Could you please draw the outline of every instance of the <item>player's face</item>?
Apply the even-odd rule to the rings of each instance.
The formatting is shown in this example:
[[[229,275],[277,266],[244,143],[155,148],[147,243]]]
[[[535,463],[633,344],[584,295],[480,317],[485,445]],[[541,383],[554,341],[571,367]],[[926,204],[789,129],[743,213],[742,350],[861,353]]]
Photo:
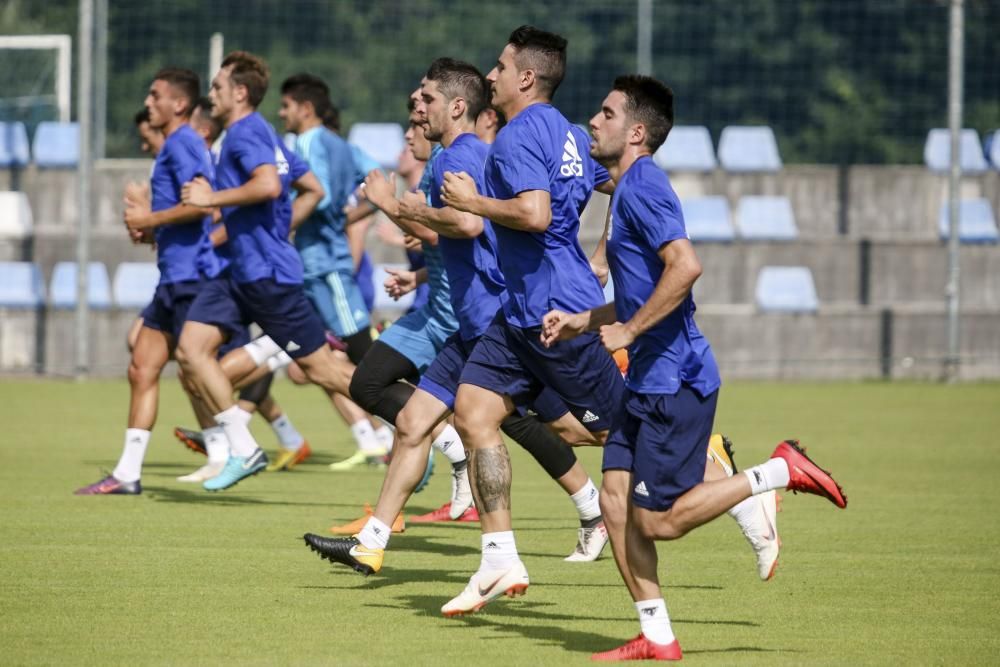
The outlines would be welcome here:
[[[590,120],[590,127],[592,138],[590,149],[591,156],[600,163],[605,165],[616,161],[623,155],[627,142],[627,137],[631,128],[625,110],[625,95],[619,91],[613,91],[605,98],[600,111]]]
[[[302,105],[297,102],[288,95],[283,95],[281,101],[281,106],[279,110],[279,116],[284,122],[286,131],[294,133],[299,133],[301,128],[302,110]]]
[[[156,129],[163,129],[173,118],[179,101],[172,86],[164,80],[156,80],[151,84],[144,102],[150,116],[149,125]]]
[[[427,116],[426,106],[421,93],[423,86],[427,82],[426,78],[421,80],[421,86],[411,93],[410,99],[414,101],[414,109],[413,113],[417,115],[419,125],[425,125]]]
[[[421,121],[420,117],[415,111],[410,113],[410,123],[409,128],[405,134],[405,138],[412,151],[415,158],[421,161],[426,161],[430,158],[431,150],[431,142],[424,136],[424,125]]]
[[[424,104],[424,109],[426,117],[426,124],[424,128],[424,137],[430,141],[440,141],[445,131],[450,128],[452,121],[450,114],[451,101],[446,99],[436,81],[429,81],[425,79],[420,90],[421,98]]]
[[[514,59],[515,51],[513,46],[508,43],[503,50],[495,66],[487,76],[490,86],[490,102],[492,106],[502,109],[508,103],[516,98],[519,88],[519,74]]]
[[[162,133],[159,129],[152,128],[149,123],[144,121],[137,126],[137,131],[141,140],[140,149],[144,153],[156,156],[165,141]]]
[[[224,122],[232,111],[234,106],[234,87],[231,80],[229,68],[221,68],[213,79],[209,92],[209,99],[213,102],[212,111],[212,117],[220,119]]]

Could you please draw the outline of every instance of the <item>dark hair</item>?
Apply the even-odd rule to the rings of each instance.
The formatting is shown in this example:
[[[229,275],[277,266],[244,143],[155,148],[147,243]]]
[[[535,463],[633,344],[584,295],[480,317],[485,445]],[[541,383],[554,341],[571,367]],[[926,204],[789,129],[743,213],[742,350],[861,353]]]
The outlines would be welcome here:
[[[173,67],[168,67],[160,70],[153,76],[153,81],[163,80],[187,99],[188,103],[185,109],[184,115],[189,116],[200,93],[200,80],[198,75],[193,71],[189,69]]]
[[[495,114],[497,127],[497,132],[505,127],[507,123],[506,117],[501,111],[494,108],[493,110]]]
[[[624,75],[615,79],[612,89],[622,92],[626,98],[625,111],[628,116],[645,127],[646,133],[646,145],[653,153],[662,145],[673,125],[674,116],[673,103],[673,92],[669,87],[652,77],[641,75]]]
[[[515,48],[515,63],[519,71],[530,69],[534,72],[540,91],[550,99],[554,95],[565,74],[567,40],[557,34],[544,31],[529,25],[523,25],[511,33],[507,42]]]
[[[221,65],[222,68],[231,67],[230,77],[233,85],[246,87],[248,92],[248,103],[254,108],[258,107],[267,92],[269,80],[269,68],[262,58],[245,51],[234,51],[226,56]]]
[[[416,106],[416,101],[412,96],[407,98],[407,107],[408,113],[414,113]]]
[[[330,129],[339,132],[340,126],[339,111],[329,99],[329,88],[323,80],[316,76],[306,73],[299,73],[286,79],[281,86],[281,93],[290,97],[298,103],[308,102],[313,105],[314,112],[325,126]]]
[[[487,103],[487,84],[485,78],[475,66],[465,62],[450,58],[437,58],[431,65],[426,74],[426,79],[437,83],[439,88],[447,100],[462,98],[466,104],[466,118],[474,122]]]
[[[148,108],[144,107],[134,115],[134,123],[137,127],[143,123],[148,123],[150,120],[150,114]]]
[[[213,104],[209,98],[204,96],[198,98],[193,107],[192,116],[197,116],[199,121],[205,123],[210,123],[212,128],[211,133],[211,138],[213,141],[222,133],[223,125],[221,121],[211,115]]]

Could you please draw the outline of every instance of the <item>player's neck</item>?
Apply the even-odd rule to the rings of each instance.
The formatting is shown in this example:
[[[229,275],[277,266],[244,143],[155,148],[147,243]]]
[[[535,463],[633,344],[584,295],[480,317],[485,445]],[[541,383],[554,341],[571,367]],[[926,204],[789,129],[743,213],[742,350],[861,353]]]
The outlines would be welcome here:
[[[317,127],[323,125],[320,119],[314,116],[314,117],[307,119],[302,121],[298,134],[304,134],[309,131]]]
[[[231,113],[227,117],[225,124],[227,129],[237,122],[247,117],[255,112],[255,108],[247,106],[240,106],[238,107],[234,107]]]
[[[170,136],[182,126],[188,123],[189,118],[179,117],[172,117],[161,129],[162,132],[165,138]]]
[[[519,97],[514,100],[502,110],[508,122],[509,122],[527,108],[536,104],[551,104],[550,100],[539,97],[535,95],[525,95]]]
[[[475,133],[475,128],[474,124],[462,122],[454,124],[443,132],[440,141],[441,144],[444,148],[448,148],[460,135],[468,133]]]
[[[643,157],[651,155],[649,150],[643,146],[630,146],[626,147],[624,152],[617,162],[607,167],[610,176],[613,181],[617,183],[620,179],[636,161]]]

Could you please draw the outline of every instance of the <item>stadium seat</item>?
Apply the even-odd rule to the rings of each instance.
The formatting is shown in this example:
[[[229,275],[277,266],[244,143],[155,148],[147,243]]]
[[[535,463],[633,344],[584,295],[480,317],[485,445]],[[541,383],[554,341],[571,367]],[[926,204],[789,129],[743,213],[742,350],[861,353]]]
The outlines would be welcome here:
[[[374,268],[374,273],[372,278],[375,289],[375,295],[374,310],[405,312],[413,302],[415,295],[414,291],[404,295],[400,300],[396,301],[387,295],[383,286],[389,275],[386,270],[387,268],[400,269],[408,269],[408,266],[403,264],[376,264]]]
[[[984,142],[984,152],[988,160],[995,170],[1000,170],[1000,130],[996,130],[987,135],[987,139]]]
[[[959,224],[959,240],[964,243],[996,243],[1000,238],[992,209],[989,200],[982,198],[966,199],[960,201]],[[948,202],[944,201],[941,206],[939,214],[939,232],[942,239],[948,239],[950,234],[950,214]]]
[[[782,163],[773,130],[767,126],[728,126],[722,130],[719,141],[718,152],[719,161],[726,171],[737,172],[773,172],[782,170]]]
[[[151,301],[160,277],[160,273],[156,264],[151,262],[124,262],[118,266],[113,280],[112,291],[115,304],[122,308],[143,308]]]
[[[798,266],[765,266],[759,272],[755,293],[756,304],[761,312],[770,312],[814,313],[818,311],[818,299],[811,271],[808,267]]]
[[[33,308],[43,305],[45,300],[45,292],[41,274],[38,266],[31,262],[0,262],[0,307],[7,308]]]
[[[711,196],[707,197],[695,198],[682,201],[682,206],[686,228],[690,239],[694,241],[713,241],[724,242],[733,241],[735,237],[735,231],[730,220],[730,211],[726,198],[721,196]]]
[[[790,202],[787,197],[777,196],[745,196],[739,200],[736,222],[737,230],[740,237],[746,240],[784,241],[797,239],[798,233]]]
[[[33,147],[33,151],[35,162],[40,168],[75,168],[79,161],[79,127],[77,123],[62,123],[47,121],[39,124],[35,132]]]
[[[660,168],[668,172],[681,171],[691,171],[698,172],[711,171],[716,168],[717,162],[711,136],[708,129],[703,126],[675,126],[670,131],[665,142],[654,155],[654,161]]]
[[[405,145],[403,128],[397,123],[357,123],[352,126],[348,138],[349,143],[356,145],[375,159],[382,168],[395,169],[398,163],[398,158]]]
[[[924,148],[924,160],[928,168],[937,173],[947,173],[949,169],[950,151],[950,134],[948,128],[937,128],[929,131]],[[988,169],[978,133],[975,129],[966,128],[960,132],[960,160],[962,171],[969,174],[976,174],[984,172]]]
[[[6,168],[26,166],[30,160],[28,134],[23,122],[0,122],[0,167]]]
[[[26,193],[14,191],[0,192],[0,239],[22,239],[28,237],[32,234],[33,222],[31,207]]]
[[[50,297],[52,307],[57,309],[74,308],[77,303],[77,264],[73,262],[58,262],[55,266],[50,284]],[[96,309],[108,309],[111,304],[111,296],[108,273],[104,264],[97,262],[91,262],[88,268],[88,302],[90,307]]]

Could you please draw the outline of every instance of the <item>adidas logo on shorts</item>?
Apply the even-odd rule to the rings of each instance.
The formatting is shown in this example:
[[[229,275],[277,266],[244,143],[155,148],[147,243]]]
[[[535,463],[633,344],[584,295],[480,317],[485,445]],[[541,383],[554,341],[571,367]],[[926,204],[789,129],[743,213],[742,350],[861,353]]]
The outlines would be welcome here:
[[[600,418],[591,411],[587,410],[581,419],[582,423],[586,424],[591,423],[596,421]]]
[[[640,483],[635,487],[634,492],[635,494],[640,495],[645,497],[649,497],[649,493],[644,482],[645,481],[640,481]]]
[[[287,352],[294,352],[300,349],[299,345],[293,341],[289,341],[285,348]]]

